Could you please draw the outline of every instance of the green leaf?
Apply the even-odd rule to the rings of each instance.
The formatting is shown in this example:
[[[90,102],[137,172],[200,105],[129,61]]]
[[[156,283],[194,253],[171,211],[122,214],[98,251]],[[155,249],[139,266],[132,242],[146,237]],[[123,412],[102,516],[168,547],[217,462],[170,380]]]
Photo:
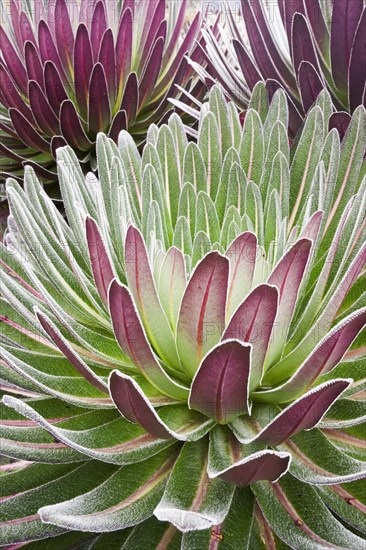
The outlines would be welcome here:
[[[269,105],[267,90],[264,82],[260,81],[257,82],[252,91],[248,106],[248,110],[251,109],[255,110],[259,115],[263,124],[265,121],[268,113]]]
[[[220,224],[215,206],[209,195],[203,191],[200,191],[197,196],[196,209],[196,221],[194,234],[196,235],[201,232],[207,235],[211,243],[219,241],[220,233]]]
[[[208,443],[206,438],[193,443],[185,443],[176,462],[162,498],[154,512],[159,521],[168,521],[184,532],[192,530],[205,529],[222,522],[229,510],[235,486],[231,486],[218,478],[214,480],[209,479],[207,473],[207,459]],[[189,478],[189,484],[186,483]]]
[[[215,86],[212,90],[209,96],[209,104],[210,110],[215,116],[218,127],[218,136],[221,148],[222,157],[223,159],[229,149],[233,144],[227,102],[222,92],[218,86]]]
[[[244,170],[248,180],[252,180],[259,185],[263,169],[264,157],[264,142],[263,127],[258,113],[254,110],[248,109],[245,117],[239,152],[242,167]]]
[[[300,482],[288,474],[277,483],[271,485],[267,482],[259,482],[253,486],[252,490],[257,498],[260,507],[266,519],[272,528],[283,541],[293,547],[309,550],[333,547],[359,550],[362,540],[344,527],[334,517],[311,486]]]
[[[207,193],[214,199],[215,199],[220,179],[222,164],[221,148],[219,138],[219,130],[216,118],[212,112],[208,112],[203,117],[198,136],[198,146],[202,154],[206,168],[207,178]]]
[[[157,149],[160,159],[162,168],[165,193],[164,193],[170,219],[173,227],[177,220],[178,212],[179,195],[182,183],[181,184],[180,164],[181,160],[179,154],[179,150],[175,146],[172,132],[168,126],[164,125],[160,129],[157,145]]]
[[[112,471],[103,483],[99,483],[97,487],[76,498],[49,506],[43,506],[39,511],[42,521],[68,529],[96,532],[108,532],[135,525],[150,517],[161,497],[167,478],[175,459],[175,455],[169,450],[160,453],[147,460],[134,465],[124,466]],[[89,475],[94,480],[94,472]]]
[[[202,152],[195,142],[189,142],[185,150],[184,159],[183,180],[184,184],[191,183],[196,193],[202,190],[207,192],[207,173]]]

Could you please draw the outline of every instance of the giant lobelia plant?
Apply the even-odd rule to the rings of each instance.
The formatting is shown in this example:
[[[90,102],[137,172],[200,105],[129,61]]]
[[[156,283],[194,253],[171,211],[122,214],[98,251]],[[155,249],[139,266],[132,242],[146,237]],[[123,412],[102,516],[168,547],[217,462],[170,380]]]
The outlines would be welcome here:
[[[360,549],[365,498],[358,480],[365,474],[361,423],[364,419],[365,362],[362,342],[365,332],[365,180],[362,162],[366,138],[365,112],[361,106],[355,111],[342,145],[336,130],[327,131],[332,99],[324,91],[308,114],[300,139],[290,150],[287,135],[288,111],[285,93],[278,90],[269,106],[263,83],[258,84],[242,129],[237,109],[214,87],[200,113],[197,143],[188,141],[182,121],[174,113],[163,127],[150,126],[142,156],[129,133],[122,131],[117,144],[101,133],[97,140],[98,175],[83,175],[74,152],[68,147],[58,150],[58,171],[68,224],[45,193],[31,167],[26,168],[24,189],[11,178],[6,187],[11,211],[8,236],[1,248],[2,363],[2,454],[14,460],[3,464],[1,544],[43,548],[41,539],[51,538],[57,548],[226,548],[339,548]]]
[[[240,6],[240,12],[236,13],[232,5],[223,2],[223,10],[227,24],[221,33],[221,40],[208,27],[204,32],[206,42],[205,53],[209,65],[207,71],[195,64],[196,69],[203,78],[220,82],[228,94],[242,109],[246,109],[254,86],[259,81],[264,81],[271,96],[280,86],[286,91],[289,104],[290,119],[289,130],[293,137],[301,125],[305,115],[311,107],[321,90],[327,89],[332,96],[334,113],[330,120],[331,127],[337,127],[343,136],[352,114],[359,104],[366,104],[366,69],[364,61],[366,38],[366,8],[363,0],[279,0],[267,3],[262,0],[242,0],[235,4],[235,9]],[[239,23],[244,21],[246,34]]]
[[[189,52],[196,61],[201,57],[194,41],[199,37],[201,16],[199,12],[184,32],[187,0],[168,2],[164,0],[118,0],[71,0],[36,1],[12,0],[3,8],[5,25],[0,29],[2,56],[0,67],[1,97],[1,175],[22,179],[24,164],[31,165],[44,182],[58,182],[55,168],[56,148],[66,144],[74,149],[80,161],[88,168],[96,168],[95,141],[98,132],[105,132],[116,141],[120,130],[127,129],[139,142],[144,141],[149,124],[167,120],[173,109],[167,98],[177,96],[180,85],[198,96],[202,88],[185,57]]]

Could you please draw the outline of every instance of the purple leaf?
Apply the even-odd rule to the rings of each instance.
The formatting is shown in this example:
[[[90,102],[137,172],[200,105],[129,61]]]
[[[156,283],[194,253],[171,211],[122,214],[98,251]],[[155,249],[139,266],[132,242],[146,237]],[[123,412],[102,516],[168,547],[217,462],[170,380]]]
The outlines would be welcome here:
[[[115,58],[115,54],[113,33],[110,28],[105,31],[103,36],[99,52],[99,58],[98,60],[103,66],[106,78],[108,91],[111,104],[114,104],[115,100],[116,88]]]
[[[330,116],[329,123],[329,131],[335,128],[338,132],[341,140],[343,139],[346,133],[351,120],[351,115],[347,112],[343,111],[339,111],[334,113]]]
[[[21,37],[24,44],[27,40],[28,41],[32,43],[36,46],[36,42],[33,31],[32,27],[26,14],[25,14],[23,10],[20,14],[19,22],[20,26]]]
[[[115,54],[116,64],[117,88],[117,98],[122,97],[123,84],[126,80],[128,74],[130,73],[132,60],[132,49],[133,27],[132,13],[130,9],[127,9],[123,14],[119,26],[116,42]]]
[[[0,40],[2,52],[3,57],[7,67],[14,81],[22,93],[26,96],[27,90],[27,76],[26,71],[15,50],[11,42],[7,36],[2,26],[0,26]]]
[[[24,56],[26,64],[27,72],[29,80],[35,80],[44,90],[44,78],[43,67],[40,60],[36,47],[30,42],[26,42],[24,52]]]
[[[226,317],[228,320],[252,288],[254,272],[257,258],[257,249],[258,245],[256,236],[252,233],[248,232],[244,232],[233,241],[225,254],[229,261],[230,270],[229,271],[229,284],[227,296]]]
[[[45,153],[49,153],[49,145],[47,141],[43,139],[40,134],[36,131],[22,114],[16,109],[10,107],[9,113],[11,120],[15,130],[19,136],[22,141],[29,147],[33,149],[39,150]]]
[[[245,2],[242,0],[242,4],[245,24],[252,52],[259,70],[265,79],[269,78],[281,81],[281,76],[271,56],[271,52],[269,50],[258,25],[257,11],[259,12],[261,8],[254,10],[251,2]]]
[[[108,135],[117,145],[119,135],[122,130],[127,130],[128,127],[127,116],[125,111],[118,111],[114,117],[112,121]]]
[[[286,86],[293,90],[296,90],[296,83],[293,74],[284,61],[274,41],[266,19],[264,15],[262,5],[260,0],[252,0],[247,3],[247,12],[250,7],[252,14],[253,19],[254,17],[258,28],[258,30],[265,45],[271,59],[277,71],[281,76],[282,80],[285,82]],[[270,75],[264,74],[265,77]]]
[[[22,98],[4,66],[1,63],[0,66],[1,101],[7,108],[12,107],[16,108],[28,121],[33,121],[33,116],[31,111]]]
[[[93,59],[90,41],[87,29],[84,24],[79,24],[76,35],[74,53],[74,77],[75,93],[77,102],[82,116],[86,119],[87,113],[87,100],[89,92],[89,86],[90,78],[93,67]]]
[[[136,117],[138,104],[139,104],[139,97],[138,82],[136,73],[133,72],[129,74],[125,87],[121,104],[121,110],[126,111],[127,120],[127,124],[132,125],[134,122]]]
[[[93,372],[88,365],[83,362],[78,355],[74,352],[69,344],[59,331],[53,324],[46,315],[39,311],[36,311],[37,317],[42,327],[62,353],[85,379],[91,384],[102,392],[107,393],[107,385],[97,376]]]
[[[110,312],[114,331],[117,340],[123,351],[133,362],[138,368],[144,377],[160,392],[177,399],[187,399],[188,395],[188,390],[174,382],[165,372],[158,363],[154,355],[146,337],[130,293],[127,287],[120,285],[115,279],[110,286],[109,299]]]
[[[101,42],[103,35],[107,28],[107,23],[104,2],[100,0],[95,5],[91,25],[91,30],[90,32],[92,48],[94,59],[95,62],[98,58],[98,54]]]
[[[234,38],[233,45],[235,50],[239,65],[243,74],[245,80],[251,92],[257,82],[262,80],[262,77],[257,68],[255,64],[250,57],[242,43]]]
[[[58,117],[61,105],[68,97],[64,87],[58,71],[54,63],[50,61],[45,64],[44,71],[45,88],[48,101],[51,107]]]
[[[153,46],[156,41],[161,36],[161,26],[164,20],[165,10],[165,0],[159,0],[158,4],[155,10],[151,20],[149,22],[149,30],[144,43],[141,39],[141,45],[142,49],[137,73],[140,74],[144,66]],[[166,21],[165,23],[165,33],[166,35]],[[165,43],[165,34],[163,37]]]
[[[99,62],[94,65],[90,82],[89,91],[88,118],[88,122],[89,132],[96,134],[99,132],[106,130],[110,123],[110,119],[111,115],[107,84],[103,66]]]
[[[53,136],[51,140],[51,152],[54,159],[57,160],[56,152],[59,147],[63,147],[67,145],[67,143],[65,139],[61,136]]]
[[[266,480],[274,482],[287,472],[292,457],[286,453],[277,452],[269,450],[265,450],[252,454],[236,463],[222,472],[218,474],[220,478],[239,487],[243,487],[262,480]]]
[[[301,13],[295,13],[293,20],[292,39],[292,57],[296,76],[297,75],[302,61],[309,62],[314,68],[317,73],[321,75],[313,39],[306,18]]]
[[[263,366],[273,327],[277,312],[278,300],[278,291],[276,287],[267,284],[263,284],[255,288],[238,308],[234,314],[224,334],[223,339],[236,339],[242,342],[246,342],[252,344],[250,388],[252,390],[258,386],[261,380],[263,372]]]
[[[121,413],[128,421],[140,424],[147,432],[160,439],[169,439],[173,437],[168,431],[150,404],[144,396],[133,379],[117,371],[113,371],[111,375],[109,384],[111,396],[116,406]]]
[[[363,103],[363,95],[365,87],[366,77],[366,63],[359,61],[366,59],[366,6],[363,10],[362,15],[355,36],[352,48],[349,69],[349,106],[352,113],[358,105]]]
[[[338,379],[325,383],[310,391],[281,412],[276,418],[255,437],[255,440],[263,442],[270,445],[278,445],[291,437],[296,433],[313,428],[320,421],[327,411],[349,385],[352,380],[345,380]]]
[[[95,284],[102,300],[102,301],[108,310],[108,289],[111,282],[114,278],[113,270],[101,235],[98,227],[96,223],[92,218],[88,217],[86,220],[86,235],[91,265]]]
[[[216,252],[211,252],[205,256],[197,266],[191,277],[182,300],[177,326],[177,348],[182,362],[189,374],[194,375],[203,357],[220,341],[225,325],[225,311],[229,269],[229,263],[227,259]]]
[[[141,108],[150,96],[155,85],[160,72],[161,65],[164,46],[164,40],[161,36],[155,43],[150,53],[150,55],[145,65],[144,70],[139,83],[139,109]]]
[[[363,0],[339,0],[333,3],[332,19],[331,24],[331,34],[330,47],[332,74],[335,84],[341,92],[348,93],[348,78],[352,47],[356,31],[362,14],[363,6]],[[359,51],[356,55],[360,55]]]
[[[319,94],[325,87],[318,73],[313,65],[307,61],[301,61],[297,73],[302,104],[305,112],[307,112],[313,104],[317,98]]]
[[[315,382],[320,375],[329,372],[339,363],[346,352],[357,335],[366,324],[366,307],[344,319],[323,339],[309,356],[303,364],[289,380],[282,385],[272,390],[256,394],[256,400],[279,403],[289,401],[305,391]]]
[[[323,58],[324,58],[328,55],[329,41],[329,32],[325,23],[321,7],[318,0],[303,0],[306,10],[306,16],[308,21],[311,27],[316,43],[319,48]]]
[[[39,127],[43,133],[51,137],[55,134],[59,134],[60,132],[59,122],[44,94],[39,84],[35,81],[31,80],[29,83],[28,97],[33,114]]]
[[[66,100],[61,104],[60,117],[60,124],[62,135],[70,146],[81,151],[88,151],[92,145],[87,136],[81,124],[78,114],[72,101],[70,100]]]
[[[52,62],[55,66],[63,83],[67,85],[68,81],[66,76],[58,53],[53,40],[50,30],[45,21],[41,20],[38,29],[38,41],[40,54],[42,62],[46,66],[48,62]],[[47,80],[45,75],[45,80],[47,85]]]
[[[70,73],[72,72],[72,66],[74,46],[74,37],[72,27],[66,2],[65,0],[56,0],[55,11],[55,33],[58,50],[61,61],[65,70]]]
[[[219,344],[205,356],[196,373],[192,383],[189,399],[189,407],[194,409],[214,419],[217,423],[224,424],[229,422],[241,415],[249,412],[248,400],[249,392],[249,382],[251,346],[234,340],[229,340]]]

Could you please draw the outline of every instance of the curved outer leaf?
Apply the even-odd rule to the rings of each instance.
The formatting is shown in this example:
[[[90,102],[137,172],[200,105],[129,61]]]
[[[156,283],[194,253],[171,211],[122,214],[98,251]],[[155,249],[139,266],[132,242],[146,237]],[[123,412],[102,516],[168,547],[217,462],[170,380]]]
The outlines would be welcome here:
[[[289,440],[281,445],[281,450],[291,452],[292,460],[290,471],[293,476],[300,480],[313,485],[326,485],[344,483],[357,480],[366,477],[366,466],[365,461],[355,459],[336,447],[330,438],[325,435],[321,430],[315,429],[310,431],[298,433]]]
[[[359,550],[363,543],[361,538],[351,532],[341,525],[331,513],[311,486],[298,481],[291,476],[285,476],[277,483],[273,484],[263,481],[253,485],[252,489],[257,499],[259,505],[267,521],[276,534],[288,545],[306,550],[337,548],[344,548],[355,550]],[[317,513],[313,514],[315,509]]]
[[[136,304],[141,319],[143,323],[149,339],[152,343],[155,349],[161,358],[174,368],[180,369],[180,364],[172,331],[167,318],[163,310],[158,297],[150,267],[146,248],[140,232],[131,225],[127,231],[125,245],[125,267],[127,280]]]
[[[250,407],[248,402],[249,388],[251,346],[243,344],[237,340],[225,340],[219,344],[206,355],[199,367],[192,382],[189,399],[189,407],[199,411],[212,418],[218,423],[225,424],[233,420],[238,416],[249,412]]]
[[[137,422],[149,433],[161,439],[169,439],[172,437],[178,440],[183,441],[200,439],[212,427],[213,423],[203,416],[193,411],[188,411],[186,406],[173,407],[168,409],[164,408],[157,413],[134,379],[118,371],[114,371],[110,377],[110,392],[116,406],[124,417],[131,422]],[[168,425],[167,420],[171,423],[175,421],[175,416],[178,416],[178,422],[177,431],[173,429]],[[186,414],[182,415],[185,408]],[[173,415],[176,410],[177,415]]]
[[[366,325],[366,307],[348,316],[329,332],[319,344],[303,364],[287,382],[273,389],[255,393],[253,398],[258,402],[269,402],[278,403],[290,401],[298,396],[309,388],[317,379],[322,374],[331,371],[338,363],[342,358],[359,332]]]
[[[251,355],[250,378],[250,391],[256,388],[260,383],[263,373],[263,367],[266,354],[272,332],[273,325],[276,317],[279,297],[277,287],[266,284],[262,284],[255,288],[238,308],[233,315],[223,336],[223,339],[234,339],[251,344],[252,351]]]
[[[65,462],[79,460],[81,455],[105,462],[120,465],[124,465],[143,461],[175,443],[173,439],[163,440],[146,433],[142,427],[131,423],[122,418],[116,409],[106,411],[92,410],[64,421],[61,419],[47,420],[34,408],[39,405],[35,403],[32,407],[13,397],[5,396],[3,400],[4,404],[30,420],[32,424],[36,423],[42,427],[42,431],[47,430],[54,440],[41,438],[38,446],[34,441],[34,427],[32,427],[33,433],[30,437],[30,442],[23,436],[25,448],[22,448],[22,442],[18,443],[18,455],[15,448],[10,448],[9,457],[23,455],[26,459],[45,462],[53,462],[57,451],[57,458],[67,453]],[[4,453],[9,449],[9,438],[4,444]],[[30,448],[34,453],[25,454]]]
[[[67,529],[74,529],[95,532],[108,532],[135,525],[148,518],[160,500],[166,481],[176,457],[169,448],[143,462],[143,466],[139,463],[121,467],[104,482],[91,491],[79,497],[51,506],[42,507],[39,511],[42,521],[61,526]]]
[[[127,287],[120,285],[115,279],[110,286],[109,293],[109,304],[113,327],[116,338],[124,352],[129,356],[139,369],[143,375],[155,388],[169,396],[182,400],[188,399],[188,389],[173,381],[165,372],[156,359],[146,337],[137,313],[130,293]]]
[[[226,252],[226,256],[229,261],[229,284],[227,296],[226,319],[229,320],[231,316],[235,311],[249,292],[252,286],[257,255],[257,237],[252,233],[248,232],[244,232],[233,241]]]
[[[273,445],[278,445],[292,436],[296,433],[303,430],[309,430],[316,426],[331,406],[350,384],[352,380],[335,379],[319,386],[309,392],[290,405],[279,414],[277,407],[273,420],[270,420],[271,408],[264,405],[254,407],[252,415],[257,431],[257,426],[265,425],[256,435],[251,436],[245,426],[246,421],[239,418],[232,423],[233,430],[240,442],[245,443],[260,441]]]
[[[225,323],[225,309],[229,270],[229,263],[227,259],[216,252],[211,252],[205,256],[197,266],[189,282],[182,300],[177,327],[177,348],[186,372],[193,376],[205,354],[216,345],[221,338]]]
[[[207,474],[207,453],[208,447],[207,438],[191,443],[185,443],[175,464],[171,475],[168,481],[163,497],[153,513],[161,521],[168,521],[184,532],[195,530],[206,529],[214,525],[221,524],[229,510],[234,490],[234,486],[228,484],[218,478],[210,480]],[[186,483],[189,478],[189,484]]]
[[[98,227],[96,223],[92,218],[88,217],[85,222],[86,230],[86,238],[88,246],[90,260],[95,283],[101,298],[106,308],[108,307],[108,291],[110,283],[114,279],[114,275],[110,260],[108,256],[107,249],[104,243]]]

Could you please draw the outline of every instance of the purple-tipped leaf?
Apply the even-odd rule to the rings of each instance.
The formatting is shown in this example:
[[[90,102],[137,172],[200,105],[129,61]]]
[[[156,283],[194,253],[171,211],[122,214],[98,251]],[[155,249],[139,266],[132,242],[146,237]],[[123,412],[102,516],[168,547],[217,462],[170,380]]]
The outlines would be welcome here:
[[[268,424],[268,415],[262,405],[258,407],[257,411],[253,410],[253,420],[255,427],[264,425],[263,429],[253,437],[247,436],[250,434],[241,434],[239,426],[234,424],[233,427],[235,433],[241,443],[246,443],[257,441],[272,445],[279,445],[300,431],[312,429],[317,425],[332,405],[346,389],[353,380],[336,379],[329,382],[327,382],[313,389],[290,405],[279,414]]]
[[[349,125],[351,121],[351,116],[348,112],[342,111],[335,112],[330,116],[329,123],[329,131],[335,128],[338,132],[341,140],[343,139],[347,131]]]
[[[238,308],[234,314],[224,334],[223,339],[235,339],[252,344],[250,386],[250,390],[256,388],[262,379],[264,361],[269,343],[274,322],[276,317],[278,304],[278,291],[276,287],[267,284],[263,284],[255,288]]]
[[[160,303],[153,278],[145,245],[141,234],[135,227],[130,226],[127,231],[125,243],[125,269],[129,288],[133,296],[143,324],[149,339],[155,350],[163,360],[173,368],[180,369],[180,364],[172,331],[167,318]]]
[[[103,240],[98,227],[96,223],[93,219],[88,217],[86,220],[86,235],[91,265],[95,283],[100,296],[106,308],[108,308],[108,289],[111,282],[114,278],[114,274]]]
[[[285,453],[266,450],[250,455],[218,474],[220,478],[239,487],[243,487],[259,481],[264,480],[275,482],[287,472],[291,461],[291,455]]]
[[[251,346],[237,341],[231,340],[220,343],[206,355],[198,369],[192,383],[189,399],[189,407],[194,409],[214,419],[217,423],[224,424],[234,420],[238,416],[249,412],[249,406],[248,402]]]
[[[46,64],[47,62],[51,62],[55,65],[63,83],[66,85],[67,83],[67,78],[57,50],[50,30],[46,22],[42,20],[39,25],[38,30],[38,41],[40,54],[42,63]],[[46,76],[45,81],[47,82]]]
[[[147,432],[160,439],[170,439],[172,436],[163,424],[133,379],[117,371],[111,373],[109,385],[111,396],[116,406],[121,413],[128,421],[140,424]]]
[[[122,130],[127,130],[128,124],[127,118],[126,111],[118,111],[112,121],[108,135],[117,145],[119,135]]]
[[[314,242],[316,242],[319,232],[324,213],[323,211],[316,211],[311,217],[306,224],[301,233],[299,239],[310,239]]]
[[[121,108],[126,114],[128,123],[132,124],[135,120],[137,114],[137,110],[139,102],[139,94],[137,74],[133,71],[128,77],[124,90],[121,104]]]
[[[13,107],[17,109],[28,121],[32,121],[33,117],[32,112],[23,100],[16,87],[4,66],[0,63],[0,75],[1,91],[0,89],[1,97],[1,102],[8,108]]]
[[[191,277],[182,300],[177,326],[177,348],[182,362],[187,372],[194,375],[203,357],[220,341],[225,325],[225,311],[229,269],[229,263],[227,259],[216,252],[211,252],[205,256],[197,266]]]
[[[320,74],[320,70],[313,40],[306,18],[300,13],[295,13],[292,24],[292,57],[296,76],[299,70],[300,64],[304,61],[310,63],[318,74]]]
[[[20,28],[21,38],[24,44],[27,40],[35,45],[36,45],[36,42],[32,27],[30,23],[29,19],[23,10],[20,14],[19,22]]]
[[[357,335],[362,330],[366,323],[366,307],[352,314],[338,324],[318,345],[308,358],[292,377],[282,385],[272,390],[261,392],[256,395],[256,400],[275,403],[286,402],[291,400],[307,390],[318,378],[321,374],[329,372],[339,363]]]
[[[179,399],[187,399],[188,394],[188,390],[174,382],[165,372],[161,367],[157,361],[148,342],[134,305],[131,295],[128,289],[117,282],[113,281],[110,287],[109,296],[109,305],[112,322],[115,335],[118,342],[124,352],[133,362],[139,369],[145,378],[156,388],[167,395]]]
[[[279,291],[279,304],[272,341],[269,353],[268,362],[271,363],[279,358],[283,349],[296,303],[299,289],[308,261],[312,245],[312,241],[308,239],[301,239],[296,242],[279,262],[268,279],[268,283],[277,287]]]

